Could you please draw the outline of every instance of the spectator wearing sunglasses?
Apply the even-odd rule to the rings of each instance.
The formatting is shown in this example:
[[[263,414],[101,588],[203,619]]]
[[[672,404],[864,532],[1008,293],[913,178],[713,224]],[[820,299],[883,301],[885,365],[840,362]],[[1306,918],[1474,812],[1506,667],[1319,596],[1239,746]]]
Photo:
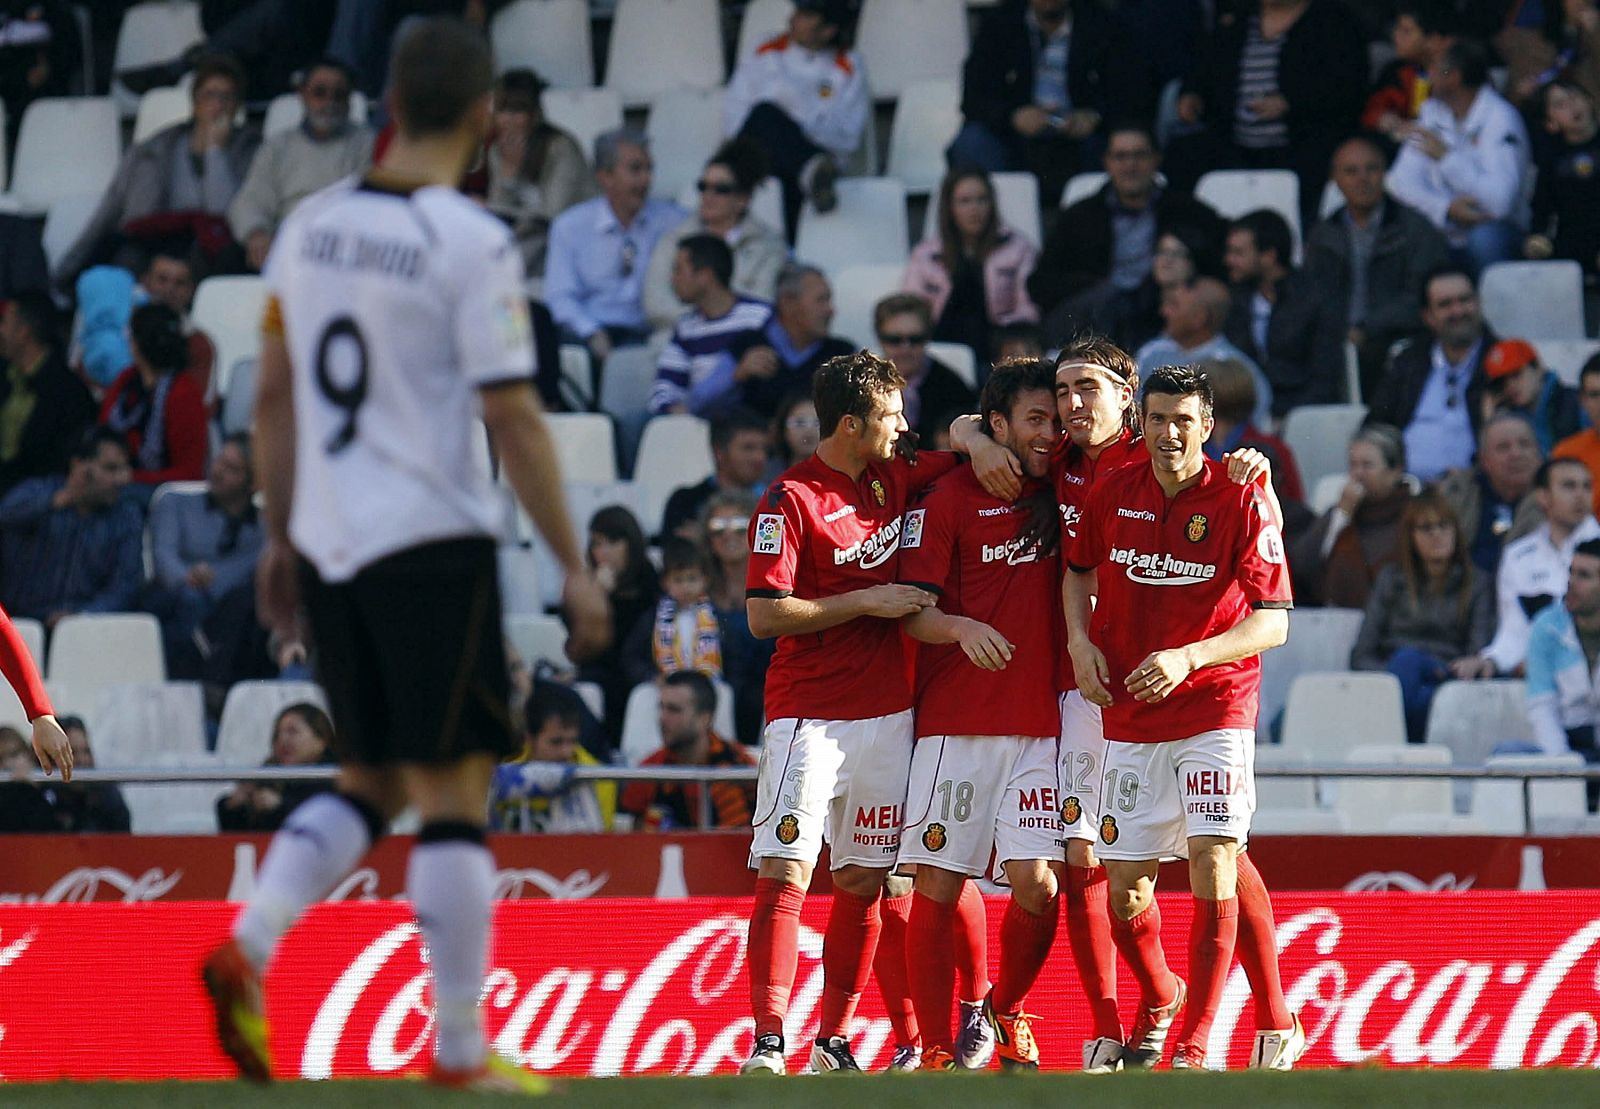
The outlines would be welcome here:
[[[753,193],[767,173],[764,154],[750,142],[736,139],[726,143],[711,156],[696,184],[699,199],[697,211],[661,239],[652,254],[645,284],[644,303],[651,327],[658,331],[673,327],[682,309],[672,283],[676,248],[691,235],[710,234],[725,240],[733,254],[732,291],[741,296],[771,302],[779,274],[790,255],[782,235],[750,214]]]
[[[977,398],[973,389],[950,367],[929,357],[928,349],[932,328],[932,313],[927,301],[914,293],[896,293],[883,298],[874,307],[874,327],[880,350],[906,381],[903,391],[906,421],[922,442],[931,444],[938,427],[938,418],[944,416],[947,427],[949,412],[967,413],[977,408]]]
[[[297,88],[304,115],[299,126],[266,139],[259,148],[240,189],[228,209],[228,222],[236,239],[245,245],[246,260],[251,270],[260,270],[279,224],[301,199],[347,176],[364,172],[371,162],[374,134],[369,128],[350,120],[351,73],[341,62],[324,58],[308,69]]]
[[[617,129],[602,133],[595,141],[595,173],[601,195],[564,211],[551,225],[545,272],[544,298],[566,341],[585,345],[600,365],[615,346],[643,344],[650,335],[643,305],[644,272],[658,240],[683,221],[685,213],[674,203],[650,197],[653,169],[647,138],[635,130]]]

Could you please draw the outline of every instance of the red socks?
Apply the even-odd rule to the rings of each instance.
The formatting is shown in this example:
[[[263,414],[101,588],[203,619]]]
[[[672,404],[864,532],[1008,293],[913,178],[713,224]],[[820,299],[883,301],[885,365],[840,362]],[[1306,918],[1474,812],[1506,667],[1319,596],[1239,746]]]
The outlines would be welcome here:
[[[1168,967],[1160,940],[1160,915],[1158,903],[1153,898],[1150,907],[1126,922],[1113,916],[1111,930],[1115,944],[1139,985],[1143,1004],[1151,1008],[1169,1004],[1175,996],[1177,987],[1176,977]]]
[[[917,892],[914,896],[907,933],[908,963],[911,994],[925,1054],[936,1048],[953,1051],[953,1004],[955,988],[955,975],[952,940],[957,918],[956,904],[943,904]]]
[[[1065,892],[1067,925],[1072,955],[1092,1015],[1094,1036],[1122,1041],[1124,1034],[1118,1011],[1115,954],[1108,904],[1108,881],[1103,867],[1082,867],[1068,866]]]
[[[961,895],[955,905],[954,942],[955,967],[961,1000],[973,1002],[980,1001],[990,992],[987,946],[987,918],[984,900],[975,882],[969,880],[963,883]]]
[[[1273,908],[1268,891],[1247,851],[1237,855],[1237,881],[1238,925],[1237,954],[1252,988],[1255,1006],[1256,1028],[1284,1030],[1292,1027],[1294,1018],[1285,1000],[1280,975]]]
[[[899,897],[885,897],[881,903],[882,926],[873,966],[874,972],[887,1014],[894,1031],[896,1045],[915,1046],[920,1045],[920,1032],[911,998],[908,967],[907,930],[914,896],[909,893]]]
[[[823,945],[824,981],[819,1039],[848,1035],[848,1028],[871,968],[881,926],[878,895],[863,898],[835,888]]]
[[[1180,1044],[1198,1044],[1203,1048],[1209,1036],[1233,959],[1237,934],[1239,907],[1238,898],[1234,897],[1223,901],[1194,900],[1194,916],[1189,943],[1190,969],[1189,996],[1176,1042]]]
[[[1013,898],[1008,904],[1001,931],[1001,956],[999,974],[993,989],[991,1003],[995,1012],[1008,1015],[1019,1011],[1024,999],[1038,977],[1049,955],[1058,928],[1060,897],[1051,899],[1044,914],[1037,916],[1027,911]]]
[[[755,1035],[782,1034],[798,963],[799,918],[806,891],[775,879],[757,879],[756,891],[747,944],[753,1013],[755,1018]]]

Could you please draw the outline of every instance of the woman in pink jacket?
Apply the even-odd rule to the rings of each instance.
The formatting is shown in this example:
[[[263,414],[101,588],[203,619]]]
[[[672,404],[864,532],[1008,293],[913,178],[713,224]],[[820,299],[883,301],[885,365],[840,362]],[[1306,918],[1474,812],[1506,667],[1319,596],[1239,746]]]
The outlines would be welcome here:
[[[936,237],[927,238],[912,251],[903,284],[904,290],[919,294],[930,302],[935,320],[933,339],[961,343],[971,346],[982,366],[989,361],[991,328],[1018,322],[1038,322],[1038,313],[1026,290],[1026,280],[1034,268],[1038,251],[1032,243],[1000,221],[992,182],[983,170],[965,169],[949,173],[942,184],[938,199]]]

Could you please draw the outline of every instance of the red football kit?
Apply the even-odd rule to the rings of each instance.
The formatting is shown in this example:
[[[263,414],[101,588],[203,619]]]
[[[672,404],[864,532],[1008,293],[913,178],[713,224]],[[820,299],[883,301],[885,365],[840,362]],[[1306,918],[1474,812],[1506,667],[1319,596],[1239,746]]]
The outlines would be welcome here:
[[[925,587],[940,596],[939,608],[948,615],[969,617],[993,627],[1015,647],[1005,670],[993,673],[976,667],[957,644],[916,644],[915,735],[1055,736],[1060,724],[1052,683],[1055,661],[1063,642],[1056,630],[1062,621],[1040,619],[1041,606],[1055,605],[1061,572],[1058,554],[1042,555],[1039,543],[1021,538],[1027,519],[1026,507],[1000,500],[985,492],[970,467],[962,467],[938,481],[906,515],[901,540],[900,581]]]
[[[1106,657],[1113,704],[1102,711],[1105,738],[1125,742],[1159,742],[1189,738],[1215,729],[1256,727],[1261,662],[1257,656],[1195,671],[1166,699],[1153,705],[1136,702],[1124,686],[1125,679],[1150,653],[1210,638],[1237,625],[1253,608],[1291,608],[1292,598],[1281,538],[1265,496],[1255,484],[1240,486],[1228,480],[1225,464],[1207,460],[1199,481],[1169,500],[1150,465],[1128,466],[1102,477],[1091,492],[1066,559],[1074,570],[1098,569],[1098,602],[1090,620],[1090,637]]]
[[[1076,526],[1096,478],[1134,462],[1149,463],[1149,456],[1142,439],[1134,436],[1131,430],[1124,429],[1119,437],[1104,447],[1097,458],[1093,458],[1066,437],[1052,459],[1052,477],[1062,521],[1062,552],[1069,552],[1076,537]],[[1060,624],[1062,635],[1056,670],[1056,690],[1067,693],[1077,687],[1071,660],[1065,649],[1064,617]],[[1059,595],[1054,602],[1060,608]]]
[[[904,511],[910,498],[961,462],[952,452],[921,452],[915,465],[898,458],[869,465],[856,481],[813,456],[786,470],[767,490],[749,524],[750,561],[747,572],[748,597],[821,599],[898,580],[898,555]],[[780,637],[765,679],[766,719],[859,720],[891,715],[912,707],[906,660],[898,620],[863,616],[822,632]]]

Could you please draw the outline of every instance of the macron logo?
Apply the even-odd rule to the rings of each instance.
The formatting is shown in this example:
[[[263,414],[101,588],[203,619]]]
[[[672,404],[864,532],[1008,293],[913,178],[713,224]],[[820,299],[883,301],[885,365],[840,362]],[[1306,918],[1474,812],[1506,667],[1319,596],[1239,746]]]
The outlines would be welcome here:
[[[1119,507],[1116,514],[1120,517],[1149,522],[1156,522],[1156,514],[1147,510],[1137,510],[1124,507]]]

